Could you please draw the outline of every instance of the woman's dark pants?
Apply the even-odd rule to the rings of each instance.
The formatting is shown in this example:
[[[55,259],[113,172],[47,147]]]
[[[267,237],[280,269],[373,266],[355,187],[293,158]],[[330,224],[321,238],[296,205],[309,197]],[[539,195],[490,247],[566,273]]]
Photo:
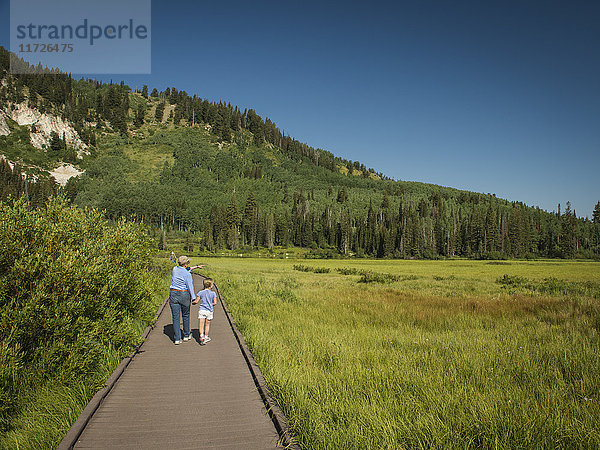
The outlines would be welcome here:
[[[176,291],[170,290],[169,303],[171,309],[173,322],[174,338],[175,341],[181,341],[180,316],[182,316],[183,322],[183,333],[186,338],[190,336],[190,314],[191,296],[189,291]]]

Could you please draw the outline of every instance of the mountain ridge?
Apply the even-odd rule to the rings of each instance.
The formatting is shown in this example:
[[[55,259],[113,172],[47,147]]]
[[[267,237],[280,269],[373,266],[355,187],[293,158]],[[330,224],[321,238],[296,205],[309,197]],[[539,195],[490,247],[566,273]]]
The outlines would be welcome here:
[[[0,109],[27,101],[30,108],[59,115],[70,123],[91,154],[75,156],[66,139],[56,138],[45,151],[47,166],[60,164],[69,154],[72,163],[86,172],[65,186],[76,204],[101,208],[109,218],[134,217],[162,230],[187,230],[201,247],[212,251],[219,248],[296,246],[312,248],[316,253],[409,258],[462,256],[475,257],[592,257],[600,252],[600,205],[593,221],[577,218],[569,204],[562,215],[487,195],[419,182],[394,181],[356,161],[348,161],[302,143],[282,133],[272,121],[260,117],[251,109],[243,111],[229,104],[211,102],[171,88],[149,91],[146,85],[136,93],[124,84],[105,84],[92,80],[75,80],[65,74],[8,76],[4,65],[5,82],[0,90]],[[16,152],[1,136],[0,147]],[[22,140],[27,140],[27,128],[20,129]]]

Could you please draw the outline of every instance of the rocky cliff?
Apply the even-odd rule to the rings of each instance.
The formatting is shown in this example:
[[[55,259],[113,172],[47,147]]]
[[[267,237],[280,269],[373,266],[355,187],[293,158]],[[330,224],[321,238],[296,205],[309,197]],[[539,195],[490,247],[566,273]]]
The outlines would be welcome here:
[[[54,131],[59,136],[64,138],[68,146],[76,149],[78,158],[81,159],[85,154],[89,154],[88,147],[81,139],[74,127],[67,121],[58,116],[39,112],[41,111],[29,107],[26,101],[19,104],[9,104],[0,110],[0,136],[7,136],[11,134],[11,127],[7,121],[9,119],[15,122],[20,126],[26,126],[29,130],[29,138],[31,145],[41,151],[45,151],[49,147],[52,134]],[[62,163],[59,166],[49,171],[50,175],[54,177],[57,183],[64,186],[71,177],[77,176],[84,173],[72,164]]]
[[[0,111],[0,135],[7,135],[11,132],[5,118],[9,118],[16,122],[18,125],[30,127],[30,140],[32,145],[38,149],[42,150],[49,146],[52,132],[56,132],[60,137],[64,137],[67,145],[76,149],[79,158],[88,153],[87,146],[80,138],[77,132],[69,122],[62,119],[61,117],[40,112],[39,110],[30,108],[25,101],[19,104],[11,104]]]
[[[0,136],[5,136],[9,134],[10,132],[10,130],[3,115],[1,111],[0,113]]]

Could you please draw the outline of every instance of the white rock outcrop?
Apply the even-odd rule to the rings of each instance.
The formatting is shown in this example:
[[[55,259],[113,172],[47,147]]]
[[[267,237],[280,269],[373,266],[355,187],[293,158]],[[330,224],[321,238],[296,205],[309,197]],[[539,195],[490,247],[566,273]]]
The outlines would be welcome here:
[[[60,166],[54,170],[49,173],[55,178],[55,179],[58,184],[62,186],[65,186],[67,182],[70,178],[78,176],[82,174],[83,172],[79,170],[70,164],[65,163]]]
[[[4,116],[1,110],[0,112],[0,136],[5,136],[9,134],[10,134],[10,130],[7,124]]]
[[[2,122],[6,125],[6,131],[5,135],[10,133],[4,117],[8,117],[22,126],[31,126],[30,139],[33,146],[39,149],[43,149],[50,145],[51,132],[56,132],[62,139],[63,135],[67,144],[77,150],[79,158],[88,153],[87,149],[88,147],[80,138],[77,132],[68,122],[57,116],[41,113],[36,109],[30,108],[26,102],[19,104],[14,104],[0,112],[0,131],[3,131]]]
[[[79,170],[74,166],[68,163],[64,163],[58,167],[50,172],[50,174],[56,181],[59,185],[64,187],[70,178],[78,176],[85,172]],[[0,154],[0,161],[5,160],[8,162],[10,168],[13,169],[16,164],[12,161],[8,160],[5,156]],[[23,174],[24,179],[26,177],[30,179],[37,180],[38,176],[31,174],[27,175]]]
[[[4,155],[0,154],[0,161],[7,161],[8,164],[11,169],[15,168],[14,167],[14,163],[6,158]]]

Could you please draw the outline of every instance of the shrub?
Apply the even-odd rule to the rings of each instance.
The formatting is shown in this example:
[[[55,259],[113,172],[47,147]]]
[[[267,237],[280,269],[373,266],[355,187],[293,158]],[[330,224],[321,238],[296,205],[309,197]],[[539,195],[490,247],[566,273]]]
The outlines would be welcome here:
[[[358,275],[364,273],[364,271],[363,270],[359,270],[355,268],[336,268],[336,271],[341,274],[344,275]]]
[[[440,255],[434,250],[430,249],[425,249],[422,255],[423,260],[424,259],[433,260],[438,260],[440,259]]]
[[[498,251],[489,251],[485,253],[483,253],[478,255],[477,259],[484,260],[506,260],[507,258],[506,254],[503,253]]]
[[[359,281],[361,283],[370,283],[374,282],[379,283],[388,283],[402,281],[414,280],[420,277],[413,275],[397,275],[367,271],[364,271]]]
[[[524,285],[527,281],[527,279],[523,277],[517,276],[512,276],[504,273],[503,277],[497,279],[496,282],[499,284],[509,287],[519,287]]]
[[[589,281],[572,281],[562,280],[552,277],[541,280],[530,280],[526,278],[517,276],[511,276],[506,274],[502,277],[497,279],[496,282],[508,288],[529,290],[551,295],[564,295],[587,296],[596,298],[600,298],[600,283]]]
[[[293,268],[295,270],[304,272],[325,273],[329,273],[331,269],[323,267],[318,267],[314,268],[302,265],[294,265]]]
[[[102,381],[98,376],[108,350],[125,355],[139,340],[136,322],[151,322],[154,313],[151,298],[153,285],[149,271],[151,242],[140,227],[131,222],[121,221],[110,227],[98,211],[68,206],[65,199],[53,198],[44,209],[30,210],[21,199],[10,206],[0,202],[0,341],[0,428],[9,429],[14,415],[34,388],[47,382],[64,383],[80,378],[93,385]]]

